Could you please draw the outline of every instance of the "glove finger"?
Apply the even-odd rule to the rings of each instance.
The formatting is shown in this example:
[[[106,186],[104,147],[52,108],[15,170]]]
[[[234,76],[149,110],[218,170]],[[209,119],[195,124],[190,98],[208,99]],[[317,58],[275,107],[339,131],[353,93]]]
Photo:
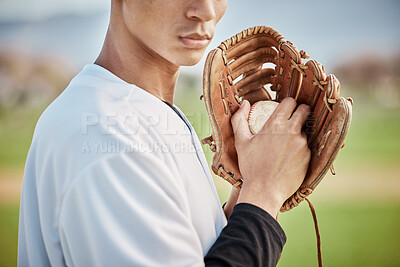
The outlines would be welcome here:
[[[248,101],[244,99],[241,106],[234,114],[231,119],[232,128],[234,133],[235,143],[239,143],[242,140],[251,139],[252,135],[249,129],[248,122],[248,118],[250,110],[250,105]]]
[[[261,47],[252,52],[244,55],[234,60],[229,66],[232,71],[231,76],[235,79],[241,75],[241,74],[246,73],[259,66],[261,66],[265,63],[270,62],[274,62],[277,56],[277,52],[273,48],[267,47]]]
[[[291,117],[290,120],[293,124],[294,128],[295,128],[296,132],[301,132],[302,128],[310,114],[310,108],[308,105],[302,104],[298,106],[296,110]]]
[[[275,74],[275,70],[270,68],[267,69],[263,69],[256,72],[249,76],[244,77],[243,79],[236,83],[236,87],[238,91],[238,95],[241,96],[251,91],[257,90],[259,88],[264,85],[272,83],[272,79]]]
[[[264,87],[261,87],[254,91],[252,91],[244,95],[243,94],[243,98],[249,101],[251,105],[254,105],[256,102],[261,101],[270,100],[271,102],[272,98],[271,96],[268,92]]]

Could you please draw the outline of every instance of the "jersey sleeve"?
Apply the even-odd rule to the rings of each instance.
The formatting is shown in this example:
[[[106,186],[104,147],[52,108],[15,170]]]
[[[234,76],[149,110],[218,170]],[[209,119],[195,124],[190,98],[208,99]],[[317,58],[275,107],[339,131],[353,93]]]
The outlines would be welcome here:
[[[85,168],[68,188],[63,200],[59,217],[59,229],[61,246],[65,257],[66,266],[196,266],[204,264],[203,253],[200,240],[191,222],[190,215],[182,182],[160,158],[149,153],[122,153],[100,160]]]
[[[286,240],[286,236],[279,224],[268,212],[256,206],[246,203],[240,203],[235,206],[230,217],[227,225],[223,230],[218,238],[205,257],[205,263],[207,267],[216,266],[264,266],[269,267],[276,266]]]

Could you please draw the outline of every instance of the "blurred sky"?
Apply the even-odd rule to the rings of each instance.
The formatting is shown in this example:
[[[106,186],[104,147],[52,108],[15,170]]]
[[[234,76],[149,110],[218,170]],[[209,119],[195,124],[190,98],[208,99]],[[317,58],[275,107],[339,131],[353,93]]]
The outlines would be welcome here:
[[[228,8],[216,31],[215,36],[208,50],[212,49],[225,39],[248,27],[259,25],[265,25],[274,27],[298,47],[307,51],[310,55],[323,63],[328,69],[348,59],[363,55],[376,54],[380,56],[390,56],[400,51],[400,0],[334,0],[329,1],[319,0],[288,0],[284,1],[256,0],[228,0]],[[93,62],[100,51],[107,27],[110,0],[0,0],[0,49],[6,47],[40,53],[51,53],[64,56],[73,62],[80,68],[85,64]],[[204,59],[197,66],[183,69],[183,72],[190,72],[201,73]]]
[[[0,21],[17,21],[21,20],[30,21],[46,19],[57,15],[70,14],[85,14],[97,11],[108,11],[110,0],[69,0],[65,1],[57,0],[0,0]]]

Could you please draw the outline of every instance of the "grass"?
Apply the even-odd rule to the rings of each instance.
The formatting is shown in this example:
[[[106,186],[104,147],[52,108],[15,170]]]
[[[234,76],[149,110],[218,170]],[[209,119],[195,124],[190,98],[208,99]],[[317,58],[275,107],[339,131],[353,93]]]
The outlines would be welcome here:
[[[389,110],[380,108],[375,106],[371,102],[371,107],[354,107],[352,123],[346,141],[346,146],[341,152],[339,157],[342,157],[351,164],[355,163],[368,162],[379,165],[397,164],[400,160],[400,139],[398,138],[400,135],[400,109],[393,109]]]
[[[0,204],[0,263],[0,267],[16,266],[17,258],[17,251],[18,229],[18,216],[19,208],[18,204],[11,204],[6,205]]]
[[[36,123],[44,109],[42,106],[37,108],[20,108],[19,110],[6,112],[0,114],[0,169],[14,169],[23,167],[30,145]]]
[[[317,213],[322,241],[322,255],[325,266],[400,266],[400,258],[396,255],[400,249],[400,230],[398,226],[400,222],[400,203],[380,205],[371,203],[330,203],[317,205]],[[288,239],[278,266],[297,266],[300,261],[305,266],[317,266],[316,240],[312,218],[311,214],[306,203],[291,211],[280,215],[280,222],[284,229]]]

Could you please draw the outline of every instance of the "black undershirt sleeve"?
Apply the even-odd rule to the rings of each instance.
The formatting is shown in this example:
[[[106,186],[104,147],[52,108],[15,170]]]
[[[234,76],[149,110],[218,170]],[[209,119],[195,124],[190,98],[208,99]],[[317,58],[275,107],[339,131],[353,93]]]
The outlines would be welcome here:
[[[220,235],[205,257],[204,260],[206,266],[276,266],[281,252],[286,241],[286,237],[284,232],[277,221],[268,213],[262,209],[253,205],[245,203],[240,203],[235,206],[226,226],[222,231]]]

